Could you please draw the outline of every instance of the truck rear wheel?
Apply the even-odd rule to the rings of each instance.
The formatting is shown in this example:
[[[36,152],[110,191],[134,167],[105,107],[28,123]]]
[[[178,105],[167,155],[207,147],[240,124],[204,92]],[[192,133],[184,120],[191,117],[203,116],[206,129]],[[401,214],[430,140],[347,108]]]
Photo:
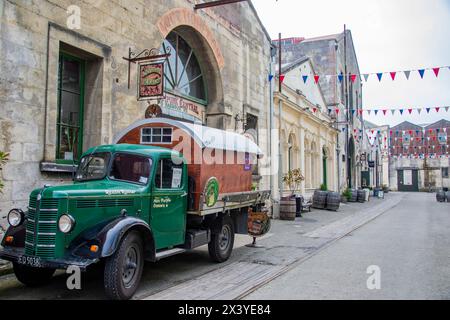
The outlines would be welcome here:
[[[143,247],[142,238],[138,232],[130,232],[121,242],[118,248],[114,254],[106,260],[104,275],[104,285],[106,294],[110,299],[119,300],[126,300],[131,298],[138,288],[142,274],[144,262]]]
[[[21,265],[13,262],[13,269],[16,277],[20,282],[29,287],[36,287],[44,285],[48,283],[53,276],[55,269],[45,268],[37,268]]]
[[[220,228],[218,233],[213,233],[211,236],[211,240],[208,246],[209,253],[210,257],[213,261],[221,263],[229,259],[233,248],[234,242],[234,229],[232,221],[230,217],[227,216],[223,218],[222,224]]]

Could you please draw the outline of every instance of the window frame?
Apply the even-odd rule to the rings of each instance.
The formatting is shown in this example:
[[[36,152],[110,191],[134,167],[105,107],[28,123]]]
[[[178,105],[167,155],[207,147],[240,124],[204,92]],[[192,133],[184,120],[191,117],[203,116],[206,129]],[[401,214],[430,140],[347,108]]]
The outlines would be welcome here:
[[[56,147],[55,162],[59,164],[70,164],[74,163],[78,164],[83,154],[83,138],[84,126],[85,82],[85,77],[86,61],[75,56],[69,54],[63,51],[59,53],[57,85],[57,112],[56,135],[57,133],[56,142]],[[61,145],[61,127],[65,126],[61,124],[61,111],[62,85],[62,73],[63,71],[62,66],[64,58],[66,60],[80,62],[80,87],[79,120],[79,124],[78,141],[77,145],[79,152],[78,158],[73,157],[73,160],[68,160],[59,158],[60,151]]]
[[[173,128],[171,127],[143,127],[145,128],[141,128],[140,141],[141,144],[146,145],[158,144],[165,145],[171,145],[173,142]],[[152,142],[154,141],[147,142],[143,141],[144,134],[143,131],[149,129],[151,130],[151,134],[150,135],[152,141],[153,139],[153,130],[155,129],[159,129],[161,130],[161,134],[159,135],[161,138],[161,142]],[[170,142],[163,142],[163,137],[168,136],[163,134],[164,129],[169,129],[171,130],[170,137]],[[147,133],[145,136],[149,136]]]
[[[158,159],[158,162],[154,169],[155,171],[153,181],[154,190],[162,192],[166,191],[180,191],[184,189],[185,180],[184,178],[185,170],[184,162],[181,163],[182,169],[182,174],[180,186],[179,188],[162,188],[158,187],[156,179],[157,175],[157,170],[159,170],[160,162],[166,160],[173,162],[171,157],[162,157]],[[178,159],[182,160],[182,157]]]

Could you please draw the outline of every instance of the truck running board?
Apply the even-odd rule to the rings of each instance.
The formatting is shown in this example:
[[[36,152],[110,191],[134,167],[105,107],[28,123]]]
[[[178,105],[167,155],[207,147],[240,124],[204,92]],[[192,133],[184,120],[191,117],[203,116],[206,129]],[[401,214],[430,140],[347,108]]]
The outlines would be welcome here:
[[[174,248],[172,249],[165,250],[163,251],[157,252],[155,256],[156,260],[156,261],[178,254],[188,251],[185,249],[178,248]]]

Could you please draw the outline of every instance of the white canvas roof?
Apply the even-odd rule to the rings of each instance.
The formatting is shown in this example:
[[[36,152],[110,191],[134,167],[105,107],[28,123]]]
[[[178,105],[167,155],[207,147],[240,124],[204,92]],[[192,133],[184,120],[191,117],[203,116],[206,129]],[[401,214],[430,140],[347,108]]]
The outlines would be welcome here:
[[[202,148],[210,148],[230,151],[245,152],[261,156],[264,154],[259,147],[251,140],[243,135],[230,131],[226,131],[197,124],[189,123],[170,119],[158,118],[153,118],[151,119],[145,119],[136,122],[119,133],[114,139],[114,143],[118,143],[127,133],[136,128],[147,124],[160,123],[164,123],[175,126],[189,133]]]

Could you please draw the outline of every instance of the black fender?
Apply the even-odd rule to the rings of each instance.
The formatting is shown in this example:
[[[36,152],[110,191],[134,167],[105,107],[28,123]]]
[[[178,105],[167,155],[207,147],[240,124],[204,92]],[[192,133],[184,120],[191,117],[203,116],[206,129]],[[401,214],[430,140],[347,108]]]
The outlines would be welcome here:
[[[1,246],[6,247],[12,247],[21,248],[25,247],[26,225],[26,220],[20,225],[16,227],[10,226],[9,226],[2,240],[1,245]],[[13,242],[10,244],[5,244],[5,238],[9,236],[13,236],[14,238]]]
[[[77,239],[72,242],[71,249],[74,255],[83,257],[96,258],[105,258],[114,254],[123,238],[130,230],[135,230],[141,233],[144,245],[144,253],[146,258],[154,262],[155,252],[155,248],[153,236],[151,229],[147,222],[137,217],[126,217],[120,217],[89,229],[82,233]],[[91,245],[97,245],[99,249],[98,253],[92,253],[89,249]]]

